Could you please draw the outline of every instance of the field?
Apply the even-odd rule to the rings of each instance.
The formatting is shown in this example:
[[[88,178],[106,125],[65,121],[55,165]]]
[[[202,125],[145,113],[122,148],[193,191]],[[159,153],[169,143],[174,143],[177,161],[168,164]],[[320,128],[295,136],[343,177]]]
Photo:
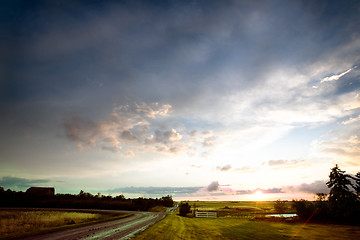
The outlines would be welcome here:
[[[200,218],[182,217],[175,213],[171,213],[164,219],[137,236],[135,240],[148,239],[275,239],[273,240],[292,239],[296,240],[305,239],[328,239],[333,240],[354,239],[360,239],[360,226],[349,226],[330,224],[321,224],[309,223],[304,225],[303,223],[289,223],[278,221],[254,221],[248,216],[258,216],[258,214],[270,213],[274,213],[273,206],[274,202],[195,202],[196,206],[199,210],[216,211],[225,211],[216,218]],[[190,202],[192,207],[194,202]]]
[[[115,218],[125,217],[125,214],[104,214],[94,213],[76,212],[54,211],[31,211],[9,210],[0,210],[0,239],[12,239],[30,235],[35,235],[41,233],[87,224],[93,222],[103,221]]]
[[[248,218],[252,218],[258,216],[262,216],[265,214],[275,213],[274,206],[274,202],[270,201],[257,201],[259,202],[251,201],[244,201],[240,202],[232,201],[223,202],[219,201],[190,201],[188,202],[191,206],[193,210],[194,207],[199,211],[216,211],[219,217],[233,217]],[[286,213],[292,213],[296,212],[291,208],[291,202],[286,202],[287,208]]]

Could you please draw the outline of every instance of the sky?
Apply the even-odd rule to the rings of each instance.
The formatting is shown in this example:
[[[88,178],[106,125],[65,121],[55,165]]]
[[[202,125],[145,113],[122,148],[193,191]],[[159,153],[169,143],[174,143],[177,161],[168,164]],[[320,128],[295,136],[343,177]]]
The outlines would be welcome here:
[[[326,185],[331,168],[337,165],[351,175],[360,172],[360,1],[237,1],[233,0],[215,1],[94,1],[35,1],[3,0],[0,7],[0,187],[24,192],[30,186],[54,186],[57,193],[77,193],[81,191],[114,195],[123,194],[127,197],[160,197],[170,194],[176,200],[239,200],[314,199],[315,193],[329,191]]]

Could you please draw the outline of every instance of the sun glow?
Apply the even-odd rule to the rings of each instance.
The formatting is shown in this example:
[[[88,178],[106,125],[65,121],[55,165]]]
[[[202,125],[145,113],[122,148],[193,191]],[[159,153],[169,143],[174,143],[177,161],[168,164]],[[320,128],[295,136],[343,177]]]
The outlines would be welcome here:
[[[265,195],[261,190],[257,190],[256,192],[251,195],[252,200],[255,201],[260,201],[265,200]]]

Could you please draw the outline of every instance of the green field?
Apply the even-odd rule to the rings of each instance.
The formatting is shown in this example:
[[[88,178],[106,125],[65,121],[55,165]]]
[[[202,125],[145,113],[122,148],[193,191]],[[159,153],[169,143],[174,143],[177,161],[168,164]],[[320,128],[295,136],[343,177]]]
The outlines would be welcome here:
[[[188,201],[192,209],[195,207],[198,211],[216,211],[219,217],[229,217],[250,218],[262,216],[266,214],[276,213],[274,209],[274,201],[240,201],[242,202],[230,201],[225,202],[219,201]],[[286,202],[287,209],[285,213],[295,213],[295,211],[292,207],[292,202]]]
[[[76,212],[54,211],[31,211],[9,210],[2,210],[0,213],[0,239],[15,239],[21,237],[32,235],[73,227],[74,227],[91,223],[115,219],[128,216],[124,214],[104,214],[94,213]]]
[[[137,240],[144,239],[272,239],[276,240],[289,239],[328,239],[332,240],[341,239],[360,239],[360,226],[350,226],[330,224],[321,224],[309,223],[304,225],[303,223],[287,223],[279,221],[254,221],[248,216],[257,216],[259,212],[263,214],[266,213],[274,212],[273,206],[275,202],[195,202],[196,205],[199,210],[214,211],[226,210],[227,214],[217,214],[221,216],[217,218],[194,218],[190,217],[190,213],[188,217],[182,217],[175,213],[171,213],[164,219],[148,229],[136,237]],[[192,207],[194,202],[190,201]],[[238,214],[239,211],[243,214]]]

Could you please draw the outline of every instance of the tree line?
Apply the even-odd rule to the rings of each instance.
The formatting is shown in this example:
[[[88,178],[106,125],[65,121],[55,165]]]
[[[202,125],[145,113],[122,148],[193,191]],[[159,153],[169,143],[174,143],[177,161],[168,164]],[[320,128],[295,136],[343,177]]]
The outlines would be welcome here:
[[[95,195],[85,192],[81,190],[79,194],[58,194],[51,196],[41,196],[19,191],[13,191],[9,189],[5,191],[3,187],[0,187],[0,207],[28,207],[51,208],[64,208],[87,209],[101,209],[122,210],[143,211],[147,211],[154,207],[161,206],[168,207],[172,207],[174,203],[172,197],[170,195],[155,199],[151,198],[141,198],[141,197],[132,199],[128,198],[126,199],[122,194],[115,197],[103,195],[99,193]]]
[[[295,209],[297,214],[301,219],[306,220],[310,219],[324,221],[348,224],[360,224],[360,171],[354,176],[345,173],[347,172],[340,169],[337,163],[331,170],[329,176],[329,180],[326,184],[330,189],[330,194],[318,193],[316,201],[310,202],[312,201],[301,200],[293,201],[293,206]]]

